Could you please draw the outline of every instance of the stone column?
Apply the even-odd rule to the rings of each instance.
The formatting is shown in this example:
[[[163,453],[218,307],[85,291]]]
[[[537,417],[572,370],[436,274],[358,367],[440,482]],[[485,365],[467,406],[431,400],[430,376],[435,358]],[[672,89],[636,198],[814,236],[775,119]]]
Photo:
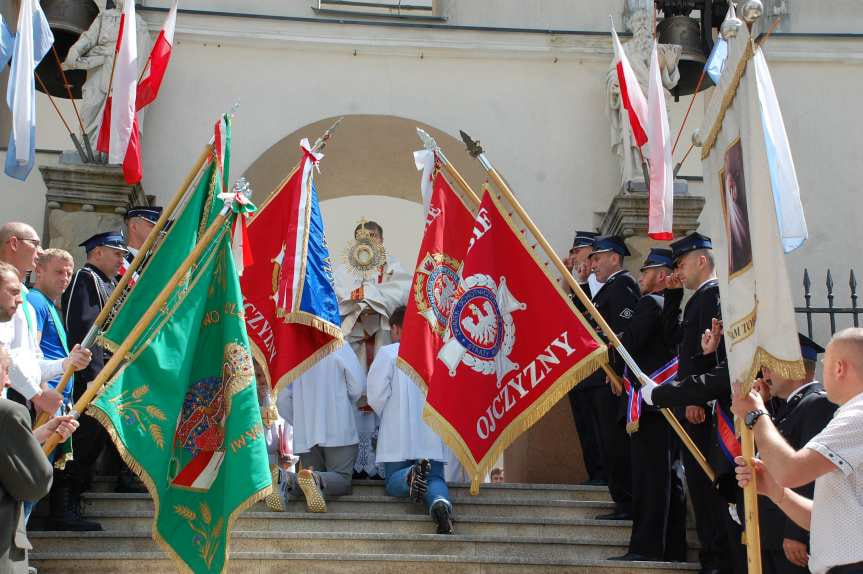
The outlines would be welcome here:
[[[77,245],[96,233],[123,228],[123,216],[129,208],[135,205],[148,205],[149,201],[139,184],[131,186],[125,183],[120,166],[66,163],[62,159],[58,165],[44,165],[39,167],[46,186],[45,244],[51,247],[61,248],[70,252],[75,259],[76,266],[83,265],[85,258],[84,250]]]

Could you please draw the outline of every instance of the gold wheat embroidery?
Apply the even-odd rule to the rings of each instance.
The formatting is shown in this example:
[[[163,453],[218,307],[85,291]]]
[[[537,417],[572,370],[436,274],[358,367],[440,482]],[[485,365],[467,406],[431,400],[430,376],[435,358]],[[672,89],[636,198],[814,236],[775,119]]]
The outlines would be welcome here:
[[[213,526],[213,516],[207,504],[202,502],[199,506],[200,515],[187,506],[179,505],[174,505],[174,512],[183,519],[187,521],[189,527],[195,534],[192,542],[199,548],[199,554],[209,569],[221,544],[221,536],[224,525],[224,518],[220,517]]]
[[[132,390],[125,390],[108,401],[113,404],[124,423],[128,425],[136,424],[145,434],[149,434],[153,441],[160,449],[164,448],[164,432],[157,422],[165,422],[167,418],[163,411],[154,405],[143,405],[144,399],[150,390],[148,385],[143,385]]]

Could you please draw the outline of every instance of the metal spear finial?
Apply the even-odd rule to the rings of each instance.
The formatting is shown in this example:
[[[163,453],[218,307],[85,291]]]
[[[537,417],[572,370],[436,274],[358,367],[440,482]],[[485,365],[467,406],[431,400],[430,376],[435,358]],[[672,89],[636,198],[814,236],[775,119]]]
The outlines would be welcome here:
[[[312,147],[312,151],[320,151],[324,148],[336,129],[344,118],[345,117],[339,117],[316,141]]]
[[[426,150],[434,151],[440,148],[439,147],[435,139],[429,134],[421,128],[417,127],[416,130],[418,136],[422,142]]]
[[[459,131],[460,135],[462,139],[466,146],[468,152],[472,157],[477,158],[484,153],[479,140],[474,141],[471,137],[462,130]]]

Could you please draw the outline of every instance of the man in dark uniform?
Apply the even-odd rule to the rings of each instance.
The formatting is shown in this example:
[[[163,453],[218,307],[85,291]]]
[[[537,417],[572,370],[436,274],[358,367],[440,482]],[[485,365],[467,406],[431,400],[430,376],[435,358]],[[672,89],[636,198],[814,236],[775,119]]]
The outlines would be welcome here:
[[[599,420],[596,413],[591,407],[591,394],[602,388],[602,381],[588,379],[578,385],[568,393],[571,407],[582,450],[582,455],[589,480],[584,484],[606,486],[608,482],[605,470],[603,466],[599,440],[600,433]],[[565,261],[568,267],[586,295],[591,296],[589,254],[592,250],[597,233],[586,231],[577,231],[573,244]],[[584,314],[585,307],[573,292],[571,296],[576,307]]]
[[[599,379],[601,388],[594,393],[592,407],[599,418],[601,431],[600,440],[612,498],[615,503],[615,511],[596,518],[609,520],[630,520],[632,499],[629,438],[625,428],[625,416],[626,398],[619,393],[614,393],[603,370],[598,370],[586,382],[593,385]],[[632,319],[640,294],[637,282],[629,272],[623,269],[623,258],[631,255],[622,238],[615,236],[605,236],[597,238],[590,256],[591,269],[602,286],[593,297],[593,304],[615,333],[623,332]],[[619,364],[613,366],[617,372],[623,372],[622,360],[613,354],[611,362]]]
[[[113,278],[117,275],[126,252],[123,236],[118,230],[97,234],[80,244],[87,252],[87,264],[76,272],[69,286],[61,298],[64,318],[70,344],[77,344],[82,342],[108,299],[115,285]],[[80,496],[89,486],[92,479],[93,466],[103,449],[111,443],[105,429],[94,419],[83,413],[80,418],[80,426],[76,436],[74,461],[68,462],[64,473],[68,486],[68,510],[80,517]],[[77,401],[107,362],[107,352],[99,346],[92,346],[92,359],[88,367],[76,374],[72,397]],[[129,483],[134,483],[132,474],[122,464],[120,490]]]
[[[802,448],[829,423],[838,406],[828,400],[822,385],[814,379],[817,357],[824,349],[806,336],[799,334],[801,352],[806,370],[806,378],[798,380],[785,379],[767,368],[763,368],[764,382],[769,386],[771,395],[778,398],[778,407],[772,414],[776,427],[792,448],[798,450]],[[760,529],[763,559],[762,565],[764,574],[803,574],[807,573],[809,532],[799,527],[765,496],[760,496],[759,501]],[[814,496],[814,482],[793,490],[811,500]]]
[[[163,208],[158,206],[135,206],[128,210],[125,216],[126,228],[127,229],[126,240],[127,253],[126,254],[118,276],[118,280],[127,270],[155,225],[161,215]]]
[[[668,281],[662,317],[666,342],[678,346],[679,368],[676,382],[652,389],[646,385],[642,391],[645,403],[661,407],[686,407],[683,426],[701,452],[708,456],[711,451],[720,452],[714,433],[714,413],[707,403],[721,397],[727,403],[725,413],[729,413],[730,396],[724,345],[718,344],[715,353],[703,354],[701,346],[702,335],[713,326],[713,320],[721,318],[718,281],[715,276],[712,243],[709,237],[695,232],[671,244],[676,277]],[[699,559],[703,572],[734,572],[738,556],[730,545],[727,504],[690,453],[684,449],[683,458],[688,489],[696,519],[696,527],[700,544]],[[733,463],[712,459],[711,463],[727,468],[727,474],[714,467],[718,475],[733,477]],[[679,317],[683,291],[682,286],[694,292],[684,310],[682,322]]]
[[[682,481],[676,471],[680,458],[679,444],[668,423],[657,409],[643,405],[640,414],[627,414],[627,429],[630,433],[630,446],[632,473],[632,504],[633,524],[628,553],[612,560],[686,561],[686,503]],[[671,249],[653,248],[640,269],[639,285],[642,295],[635,308],[631,322],[620,335],[621,342],[642,370],[649,375],[668,366],[676,356],[676,349],[661,336],[666,276],[672,272]],[[628,409],[633,408],[629,401],[641,402],[640,395],[636,393],[638,382],[634,376],[627,372],[627,378],[632,385],[628,402]]]

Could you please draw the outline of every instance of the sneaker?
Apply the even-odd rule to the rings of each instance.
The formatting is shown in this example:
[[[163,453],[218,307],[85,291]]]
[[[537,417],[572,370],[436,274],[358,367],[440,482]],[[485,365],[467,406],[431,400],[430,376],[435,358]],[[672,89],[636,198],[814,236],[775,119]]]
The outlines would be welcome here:
[[[428,459],[422,459],[413,465],[407,476],[407,480],[409,488],[409,496],[418,502],[422,502],[428,488],[428,476],[430,468],[430,463]]]
[[[287,490],[289,478],[286,472],[276,465],[271,465],[271,472],[273,492],[265,497],[265,503],[268,509],[274,512],[286,512],[286,504],[288,499]]]
[[[307,510],[310,512],[322,513],[328,510],[316,477],[312,471],[307,469],[302,469],[297,475],[297,480],[306,500]]]
[[[440,500],[433,504],[430,510],[430,513],[437,527],[437,534],[446,534],[450,535],[454,534],[452,523],[452,516],[449,506],[444,501]]]

